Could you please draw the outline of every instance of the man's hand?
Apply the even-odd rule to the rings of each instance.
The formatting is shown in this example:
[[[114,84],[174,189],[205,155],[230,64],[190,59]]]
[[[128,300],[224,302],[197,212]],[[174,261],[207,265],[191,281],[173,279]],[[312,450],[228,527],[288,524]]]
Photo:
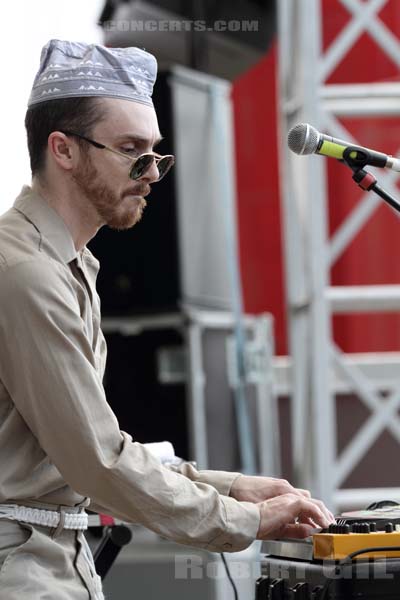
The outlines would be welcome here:
[[[269,477],[250,476],[240,475],[233,483],[230,491],[230,495],[237,500],[258,503],[273,497],[289,493],[299,495],[306,498],[310,498],[310,493],[306,490],[299,489],[295,488],[286,480]]]
[[[260,509],[261,517],[260,527],[258,535],[259,539],[272,539],[278,537],[293,537],[300,538],[307,537],[315,527],[326,527],[331,523],[335,522],[334,516],[321,501],[312,499],[309,491],[295,488],[286,480],[273,478],[241,475],[232,484],[230,495],[239,501],[246,501],[258,504]]]
[[[309,536],[315,527],[326,527],[333,521],[333,517],[329,517],[330,514],[322,502],[294,493],[286,493],[258,504],[261,516],[257,539],[296,538],[303,538]]]

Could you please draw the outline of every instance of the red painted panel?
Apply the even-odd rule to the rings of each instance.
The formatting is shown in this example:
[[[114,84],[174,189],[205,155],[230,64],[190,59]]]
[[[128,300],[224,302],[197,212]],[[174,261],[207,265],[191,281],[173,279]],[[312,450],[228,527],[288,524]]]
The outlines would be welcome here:
[[[286,353],[285,330],[285,305],[283,287],[283,270],[281,244],[280,199],[278,168],[278,147],[276,125],[277,116],[275,75],[276,51],[275,46],[263,60],[235,82],[233,92],[237,163],[237,173],[239,242],[241,253],[241,263],[245,310],[251,313],[272,312],[275,318],[275,332],[277,340],[277,349],[279,353]]]

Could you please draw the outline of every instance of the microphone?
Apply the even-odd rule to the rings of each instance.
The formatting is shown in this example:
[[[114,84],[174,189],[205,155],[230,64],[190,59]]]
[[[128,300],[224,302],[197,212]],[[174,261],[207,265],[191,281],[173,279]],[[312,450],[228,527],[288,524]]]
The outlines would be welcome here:
[[[344,141],[319,132],[312,126],[306,123],[300,123],[291,128],[288,134],[288,147],[295,153],[301,155],[306,155],[315,153],[340,160],[344,160],[349,157],[353,165],[363,167],[367,165],[382,168],[389,168],[400,173],[400,160],[389,155]]]

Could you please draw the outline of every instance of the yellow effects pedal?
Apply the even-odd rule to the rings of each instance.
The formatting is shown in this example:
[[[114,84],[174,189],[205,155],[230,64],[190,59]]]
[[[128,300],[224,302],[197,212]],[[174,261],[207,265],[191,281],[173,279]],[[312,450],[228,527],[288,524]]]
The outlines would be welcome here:
[[[376,523],[355,523],[352,525],[330,525],[328,532],[313,534],[313,557],[317,560],[340,560],[353,553],[371,548],[370,552],[361,553],[356,558],[360,559],[376,558],[400,558],[400,532],[389,522],[385,527],[385,531],[376,531]],[[391,547],[397,547],[392,552]]]

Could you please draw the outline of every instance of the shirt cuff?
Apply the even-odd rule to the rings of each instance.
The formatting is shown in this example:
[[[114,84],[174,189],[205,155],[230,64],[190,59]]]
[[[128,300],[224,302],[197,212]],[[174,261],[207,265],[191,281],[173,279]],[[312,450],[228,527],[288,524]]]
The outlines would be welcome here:
[[[215,538],[207,545],[206,549],[210,551],[219,552],[237,552],[246,549],[257,537],[260,524],[260,511],[258,505],[248,502],[239,502],[231,498],[222,495],[220,498],[225,507],[226,515],[226,530]]]
[[[229,496],[231,488],[234,482],[241,474],[234,472],[219,471],[207,470],[199,471],[199,477],[197,481],[208,484],[214,487],[220,494],[225,496]]]
[[[172,467],[173,470],[187,477],[193,481],[210,485],[216,489],[218,493],[224,496],[229,496],[231,488],[233,483],[241,474],[237,472],[231,472],[212,470],[203,470],[199,471],[189,463],[182,463],[184,464],[177,467]]]

